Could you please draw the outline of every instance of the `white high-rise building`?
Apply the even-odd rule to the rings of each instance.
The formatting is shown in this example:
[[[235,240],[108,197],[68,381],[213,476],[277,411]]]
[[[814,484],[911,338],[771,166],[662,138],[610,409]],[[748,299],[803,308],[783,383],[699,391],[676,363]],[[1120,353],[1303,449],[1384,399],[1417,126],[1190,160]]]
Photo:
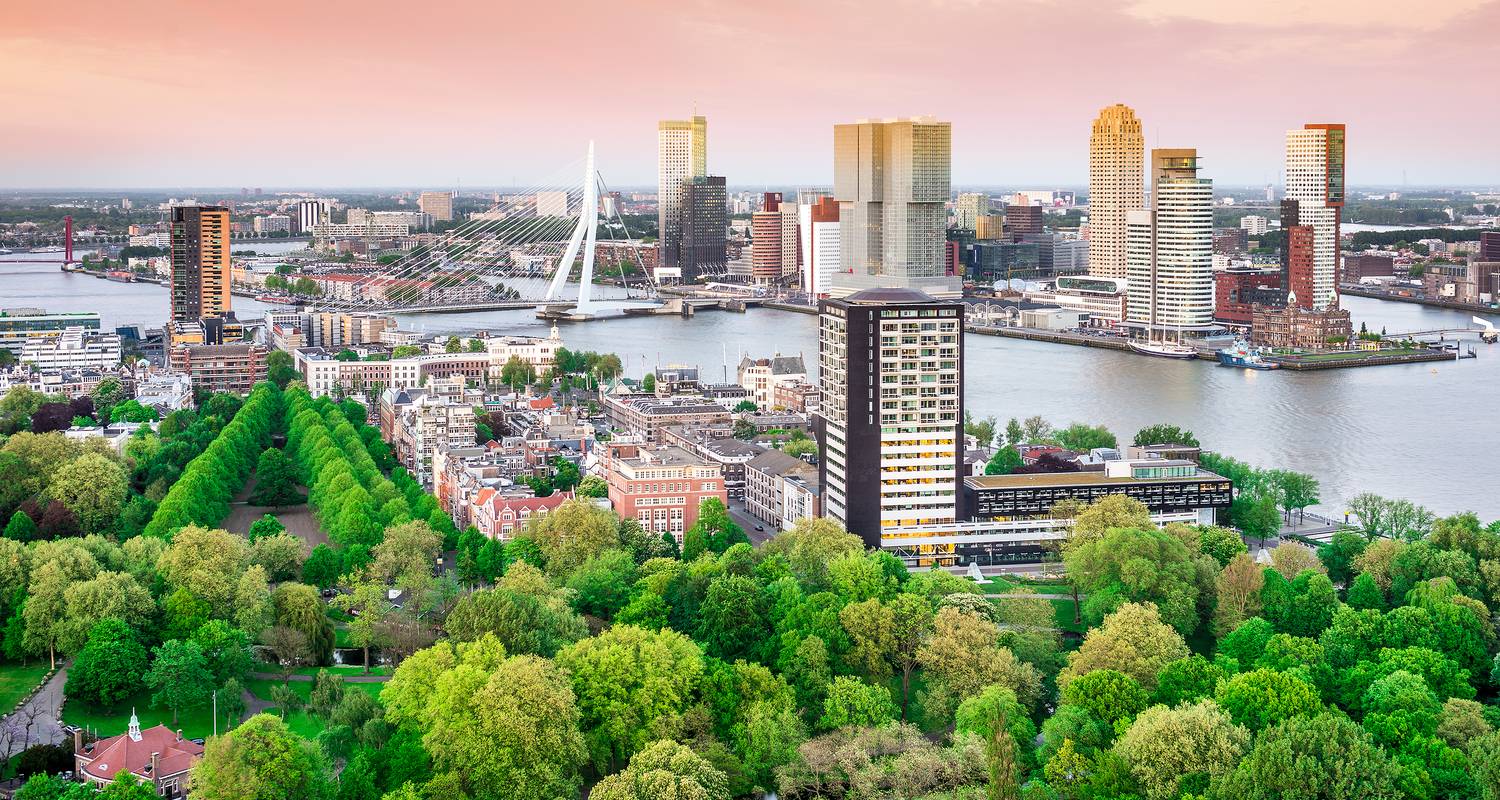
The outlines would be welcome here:
[[[1150,207],[1127,213],[1127,269],[1128,287],[1127,322],[1154,333],[1202,331],[1214,327],[1215,292],[1213,269],[1213,207],[1212,180],[1198,177],[1198,160],[1195,148],[1156,149],[1151,152],[1153,183]]]
[[[1337,279],[1341,214],[1345,196],[1345,126],[1341,124],[1308,124],[1302,128],[1287,131],[1285,156],[1286,188],[1283,206],[1285,217],[1291,210],[1284,201],[1296,201],[1295,224],[1311,227],[1313,231],[1312,308],[1322,309],[1337,305]],[[1283,219],[1282,228],[1288,228],[1290,220]]]
[[[990,197],[983,193],[960,193],[955,201],[954,228],[971,231],[975,230],[978,216],[989,214]]]
[[[331,206],[331,200],[319,198],[299,201],[296,207],[296,223],[295,232],[310,233],[314,226],[329,222]]]
[[[1144,208],[1143,183],[1144,138],[1140,121],[1129,106],[1118,104],[1103,109],[1094,121],[1090,141],[1088,217],[1089,221],[1089,274],[1099,277],[1122,278],[1126,276],[1126,217],[1129,212]]]
[[[798,225],[801,265],[801,286],[812,298],[821,299],[830,293],[834,274],[839,270],[840,244],[839,205],[829,192],[816,192],[799,192]]]
[[[658,126],[658,190],[657,194],[659,233],[664,266],[677,266],[676,259],[681,237],[681,214],[685,183],[707,176],[706,153],[706,117],[695,116],[688,120],[661,120]]]
[[[1258,215],[1248,215],[1240,219],[1240,227],[1247,232],[1248,236],[1258,236],[1265,235],[1269,229],[1269,221],[1267,217]]]
[[[946,204],[950,197],[951,123],[922,117],[835,125],[835,196],[838,202],[841,231],[840,265],[831,294],[838,298],[867,288],[912,288],[942,299],[961,296],[961,278],[946,275]]]

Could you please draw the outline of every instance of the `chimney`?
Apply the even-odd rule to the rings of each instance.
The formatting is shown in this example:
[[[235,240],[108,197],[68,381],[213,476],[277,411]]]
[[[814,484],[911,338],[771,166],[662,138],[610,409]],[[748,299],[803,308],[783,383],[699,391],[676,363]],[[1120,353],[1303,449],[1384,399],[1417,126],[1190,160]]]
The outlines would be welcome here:
[[[83,732],[81,727],[75,727],[73,731],[73,736],[74,750],[75,754],[83,752]]]
[[[177,729],[176,734],[176,738],[179,743],[183,740],[183,734],[182,729]]]
[[[158,770],[159,764],[159,752],[152,752],[150,758],[150,776],[153,786],[157,785],[159,778]]]

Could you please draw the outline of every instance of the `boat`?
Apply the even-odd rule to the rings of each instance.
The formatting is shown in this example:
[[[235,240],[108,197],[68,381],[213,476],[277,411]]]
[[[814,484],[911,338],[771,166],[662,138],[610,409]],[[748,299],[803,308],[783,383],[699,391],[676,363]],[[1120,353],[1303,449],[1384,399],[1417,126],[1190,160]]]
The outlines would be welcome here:
[[[109,270],[103,276],[108,280],[129,283],[135,282],[135,276],[134,272],[126,270]]]
[[[1164,341],[1131,341],[1127,344],[1134,351],[1146,355],[1158,357],[1178,359],[1192,359],[1197,357],[1197,350],[1189,345]]]
[[[66,248],[59,246],[41,246],[30,249],[30,253],[55,253],[64,252]]]
[[[1258,370],[1268,370],[1275,369],[1279,366],[1272,362],[1266,361],[1258,352],[1243,341],[1236,341],[1231,346],[1218,350],[1217,354],[1221,365]]]

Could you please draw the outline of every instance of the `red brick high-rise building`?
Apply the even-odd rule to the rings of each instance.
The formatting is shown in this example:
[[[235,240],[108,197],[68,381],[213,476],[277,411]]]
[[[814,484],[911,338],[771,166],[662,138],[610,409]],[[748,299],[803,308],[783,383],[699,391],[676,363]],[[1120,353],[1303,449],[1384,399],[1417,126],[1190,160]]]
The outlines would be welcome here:
[[[1286,248],[1288,293],[1286,304],[1309,310],[1314,307],[1315,287],[1315,260],[1314,253],[1315,231],[1314,226],[1304,225],[1294,225],[1285,229],[1287,234]]]

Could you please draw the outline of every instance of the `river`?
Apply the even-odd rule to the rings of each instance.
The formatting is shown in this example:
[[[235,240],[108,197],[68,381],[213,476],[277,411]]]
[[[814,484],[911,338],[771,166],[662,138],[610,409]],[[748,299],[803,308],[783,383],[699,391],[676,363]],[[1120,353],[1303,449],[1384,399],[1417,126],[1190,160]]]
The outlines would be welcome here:
[[[966,407],[979,417],[1020,418],[1039,414],[1060,427],[1075,421],[1105,425],[1125,440],[1142,426],[1163,421],[1192,429],[1205,446],[1264,467],[1283,467],[1311,473],[1323,483],[1321,512],[1342,514],[1344,501],[1363,490],[1410,499],[1443,514],[1473,509],[1487,520],[1500,519],[1500,494],[1487,491],[1500,449],[1500,425],[1494,413],[1500,393],[1500,346],[1473,344],[1480,357],[1463,361],[1308,372],[1236,370],[1210,364],[1153,359],[1121,352],[971,335],[966,338]],[[565,324],[561,335],[570,348],[618,353],[633,377],[658,364],[697,364],[709,380],[731,375],[738,355],[803,354],[810,369],[816,369],[816,317],[761,308],[744,314],[708,310],[688,319],[666,316]],[[113,283],[56,269],[0,263],[0,306],[42,306],[54,311],[98,311],[106,328],[131,322],[159,325],[167,314],[167,294],[159,285]],[[1470,314],[1409,304],[1350,297],[1343,303],[1373,330],[1405,331],[1470,326]],[[402,315],[402,326],[438,333],[489,332],[544,336],[548,327],[526,311]],[[233,304],[243,317],[258,317],[265,306],[237,296]]]

